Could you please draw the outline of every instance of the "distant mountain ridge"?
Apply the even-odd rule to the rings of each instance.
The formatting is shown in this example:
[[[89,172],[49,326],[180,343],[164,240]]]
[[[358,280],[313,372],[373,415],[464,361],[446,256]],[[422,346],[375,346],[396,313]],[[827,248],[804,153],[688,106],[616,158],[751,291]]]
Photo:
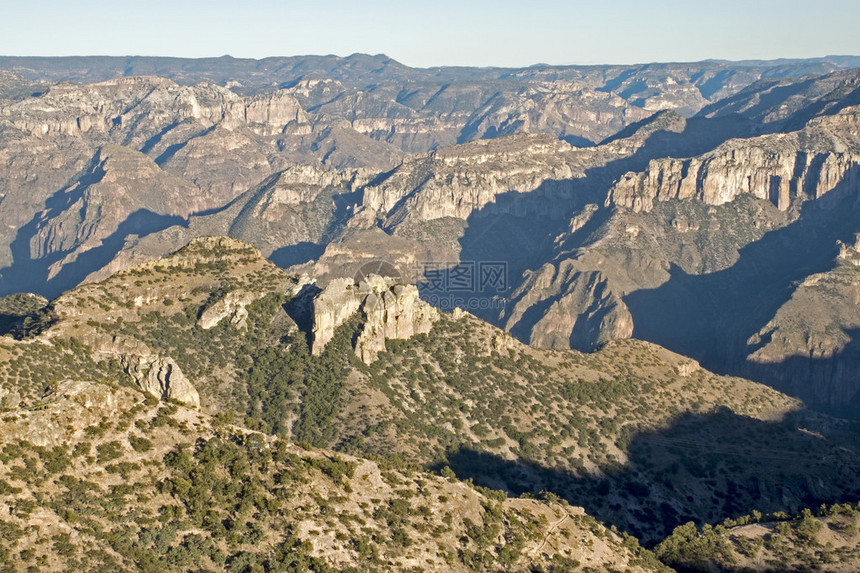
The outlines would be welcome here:
[[[237,58],[228,55],[208,58],[188,58],[141,56],[68,56],[64,57],[0,56],[0,69],[13,71],[34,80],[87,82],[104,81],[118,76],[157,75],[182,83],[239,81],[261,86],[277,82],[282,83],[316,75],[341,81],[365,81],[369,78],[418,81],[433,78],[442,81],[502,79],[506,77],[557,74],[586,74],[590,72],[604,73],[611,70],[634,70],[646,67],[677,67],[697,65],[702,68],[720,69],[761,68],[764,77],[829,73],[836,70],[860,66],[860,56],[827,56],[819,58],[733,61],[723,60],[705,60],[701,62],[622,65],[563,65],[537,64],[523,68],[501,67],[437,66],[426,68],[411,68],[383,54],[372,55],[357,53],[348,56],[322,55],[271,57],[261,59]]]

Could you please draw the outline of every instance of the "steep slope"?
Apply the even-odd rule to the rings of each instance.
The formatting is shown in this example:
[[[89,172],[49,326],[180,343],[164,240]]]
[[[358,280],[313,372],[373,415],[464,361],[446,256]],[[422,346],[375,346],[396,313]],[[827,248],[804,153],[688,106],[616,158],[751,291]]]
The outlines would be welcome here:
[[[846,107],[860,105],[860,73],[854,68],[818,77],[810,77],[799,81],[785,78],[763,80],[750,85],[735,95],[706,107],[700,111],[699,116],[712,117],[740,115],[763,125],[764,129],[777,129],[786,131],[800,128],[813,117],[824,114],[833,115]]]
[[[860,356],[857,350],[857,335],[860,330],[860,316],[858,312],[860,300],[860,260],[857,253],[860,245],[856,236],[854,241],[840,244],[840,248],[832,269],[811,275],[804,279],[766,325],[749,339],[749,370],[757,377],[791,394],[807,396],[810,402],[829,404],[835,411],[851,415],[856,413],[860,398],[855,371]]]
[[[118,145],[105,145],[97,151],[90,165],[79,178],[46,201],[46,209],[20,229],[11,246],[15,263],[8,269],[7,288],[24,290],[41,283],[45,294],[54,295],[81,282],[91,268],[100,266],[110,261],[122,245],[122,239],[131,234],[145,234],[180,222],[207,205],[204,193],[183,179],[166,174],[147,156]],[[143,195],[137,191],[145,185],[149,191]]]
[[[354,208],[359,188],[373,176],[374,172],[365,169],[345,170],[333,170],[310,165],[296,165],[274,174],[238,197],[220,210],[192,215],[185,220],[144,236],[130,236],[106,266],[92,270],[85,280],[89,282],[103,279],[131,265],[156,259],[172,252],[195,237],[218,235],[227,235],[252,244],[280,267],[289,267],[319,257],[327,243],[343,229]]]

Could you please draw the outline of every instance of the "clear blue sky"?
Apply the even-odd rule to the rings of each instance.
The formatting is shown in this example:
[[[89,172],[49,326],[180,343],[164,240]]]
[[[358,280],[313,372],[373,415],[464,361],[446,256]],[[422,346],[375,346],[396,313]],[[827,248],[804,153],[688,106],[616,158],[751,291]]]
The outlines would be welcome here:
[[[836,54],[860,55],[860,0],[831,0],[819,4],[810,0],[593,0],[429,0],[421,3],[404,0],[136,0],[0,0],[0,55],[155,55],[196,57],[227,55],[258,58],[277,55],[383,53],[411,66],[456,65],[523,66],[541,62],[557,64],[630,63],[658,61],[692,61],[704,59],[759,59],[809,57]]]

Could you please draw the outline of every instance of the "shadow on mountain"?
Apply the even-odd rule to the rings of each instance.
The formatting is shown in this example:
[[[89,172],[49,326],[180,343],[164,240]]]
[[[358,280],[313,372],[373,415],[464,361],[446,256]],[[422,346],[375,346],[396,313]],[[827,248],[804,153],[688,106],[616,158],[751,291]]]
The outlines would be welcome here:
[[[822,113],[832,115],[847,107],[860,104],[860,88],[855,87],[858,74],[857,70],[850,70],[781,85],[784,80],[763,80],[752,85],[731,97],[721,100],[702,109],[696,116],[704,117],[710,114],[723,114],[740,113],[751,120],[764,123],[763,133],[784,132],[801,129],[809,120]],[[785,118],[780,117],[783,108],[795,106],[797,101],[808,102],[804,105],[798,106]],[[775,115],[777,119],[769,120],[770,115]]]
[[[684,129],[678,132],[668,129],[658,129],[648,135],[644,143],[633,155],[611,162],[604,168],[613,181],[628,171],[644,171],[651,160],[665,157],[684,158],[699,156],[713,150],[730,139],[750,137],[756,134],[756,125],[738,113],[715,118],[693,117],[685,120]],[[660,114],[656,114],[628,127],[601,143],[607,143],[635,135],[641,129],[646,128],[653,122],[662,120]]]
[[[552,257],[556,237],[569,230],[571,217],[580,212],[588,205],[602,201],[599,187],[583,178],[572,180],[546,180],[534,191],[524,193],[513,190],[496,196],[496,200],[468,218],[464,234],[458,239],[460,246],[460,265],[441,272],[445,275],[439,282],[428,280],[418,285],[423,299],[439,306],[439,301],[454,300],[454,304],[490,322],[498,324],[501,298],[508,296],[526,270]],[[485,275],[484,270],[491,272],[501,272],[501,275]]]
[[[837,240],[850,241],[860,229],[858,188],[845,182],[820,199],[806,203],[799,219],[785,227],[770,232],[740,250],[738,262],[725,270],[701,275],[691,275],[674,266],[670,271],[670,279],[656,289],[634,291],[623,298],[634,320],[633,337],[653,342],[681,354],[695,358],[705,367],[715,372],[743,376],[763,371],[749,368],[745,359],[752,350],[746,342],[773,318],[777,310],[790,299],[799,282],[812,274],[831,270],[835,264]],[[768,366],[775,374],[759,379],[778,387],[774,382],[791,374],[791,369],[800,366],[795,360],[782,365],[774,364]],[[811,380],[786,388],[817,407],[822,404],[813,393]],[[844,181],[856,180],[860,168],[845,175]],[[860,391],[860,384],[854,376],[854,387]],[[810,365],[808,369],[821,370]]]
[[[314,315],[313,310],[313,300],[322,290],[315,284],[305,284],[296,295],[282,306],[283,310],[294,322],[299,329],[304,334],[309,348],[312,348],[313,338]]]
[[[574,146],[581,147],[593,147],[597,144],[595,142],[587,138],[581,136],[573,135],[569,134],[562,137],[561,139],[566,142]]]
[[[802,81],[794,81],[787,84],[779,85],[786,80],[761,80],[755,83],[734,95],[714,103],[703,108],[698,115],[703,116],[724,110],[730,113],[745,107],[750,101],[756,101],[755,105],[749,107],[742,112],[745,117],[756,118],[767,113],[777,107],[790,98],[804,94],[819,78],[815,77]]]
[[[516,287],[525,271],[534,270],[541,264],[554,258],[559,249],[573,250],[582,245],[611,216],[609,209],[599,208],[581,228],[571,233],[571,218],[582,213],[588,204],[602,206],[611,185],[626,172],[644,170],[652,158],[667,156],[694,156],[710,150],[730,138],[750,134],[750,122],[735,116],[717,119],[689,119],[680,133],[659,129],[649,134],[643,146],[634,154],[595,168],[587,169],[584,177],[570,180],[548,180],[531,192],[512,191],[496,196],[496,200],[469,216],[464,235],[458,240],[461,248],[460,261],[485,262],[506,261],[507,285]],[[465,309],[490,322],[500,326],[498,305],[488,304],[485,299],[510,295],[509,291],[502,292],[478,288],[459,297],[466,302]],[[518,323],[518,333],[529,333],[541,315],[535,310]],[[652,121],[653,117],[625,129],[626,135],[631,136]],[[559,245],[554,240],[562,234],[566,235],[564,243]],[[429,289],[421,288],[423,294]]]
[[[175,155],[192,141],[195,139],[202,138],[214,132],[216,128],[217,124],[198,132],[195,136],[186,139],[186,140],[179,143],[169,145],[159,156],[154,159],[155,162],[158,166],[163,168],[165,163],[172,159]]]
[[[325,249],[325,245],[309,242],[301,242],[296,244],[283,247],[276,249],[268,258],[277,266],[285,269],[294,265],[303,264],[319,258],[323,253]]]
[[[737,415],[724,408],[708,414],[685,414],[664,430],[639,433],[632,437],[627,448],[629,464],[603,465],[598,475],[584,477],[531,462],[507,460],[494,454],[465,448],[449,452],[446,462],[460,479],[472,478],[477,484],[505,490],[512,495],[545,491],[554,493],[599,519],[652,544],[669,534],[676,526],[687,522],[712,523],[748,514],[755,509],[767,513],[781,511],[794,512],[802,508],[856,499],[860,492],[856,474],[860,467],[857,423],[831,421],[822,423],[826,428],[809,427],[819,418],[804,411],[789,414],[780,422],[766,422]]]
[[[57,274],[50,277],[50,267],[74,251],[68,250],[54,253],[38,259],[32,259],[30,253],[30,242],[37,235],[41,223],[51,217],[37,217],[21,228],[11,246],[14,263],[1,271],[0,295],[18,292],[32,292],[51,299],[65,291],[78,285],[91,273],[102,268],[111,262],[123,247],[127,239],[133,236],[143,237],[175,225],[185,226],[187,222],[184,218],[177,216],[160,215],[144,209],[140,209],[129,215],[110,236],[104,239],[99,246],[80,253],[74,260],[63,265]]]
[[[766,384],[782,392],[802,399],[817,409],[830,415],[849,418],[860,418],[860,373],[857,368],[860,363],[860,329],[849,329],[844,332],[850,337],[850,341],[839,351],[828,357],[813,357],[801,355],[795,355],[777,363],[762,363],[748,360],[743,369],[744,376]]]

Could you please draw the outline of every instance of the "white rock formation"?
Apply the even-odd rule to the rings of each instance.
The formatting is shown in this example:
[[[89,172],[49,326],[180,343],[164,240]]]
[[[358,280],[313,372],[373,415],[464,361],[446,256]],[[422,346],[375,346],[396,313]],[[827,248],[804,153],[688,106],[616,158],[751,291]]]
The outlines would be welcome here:
[[[416,334],[428,332],[439,315],[437,310],[420,300],[417,288],[413,285],[396,284],[394,279],[371,275],[357,284],[350,278],[333,279],[317,296],[313,302],[314,319],[312,353],[319,356],[334,334],[335,330],[361,309],[364,317],[364,322],[356,342],[355,352],[364,363],[371,363],[385,347],[385,339],[406,339]]]
[[[846,152],[809,152],[792,147],[784,148],[745,144],[741,146],[722,148],[708,155],[687,159],[668,158],[652,160],[645,172],[625,174],[610,191],[605,204],[626,207],[636,212],[650,212],[656,201],[696,198],[709,205],[720,205],[733,201],[741,194],[749,194],[760,199],[769,200],[781,210],[787,210],[794,198],[819,199],[842,183],[855,184],[857,170],[860,165],[860,156]]]
[[[232,324],[241,330],[247,328],[248,311],[246,307],[260,296],[249,291],[237,290],[227,293],[224,297],[207,307],[202,313],[198,321],[198,325],[202,328],[206,330],[210,329],[218,324],[227,317]]]
[[[198,409],[200,405],[199,394],[172,358],[166,358],[153,355],[125,355],[120,359],[125,370],[144,391],[160,399],[173,399]]]

